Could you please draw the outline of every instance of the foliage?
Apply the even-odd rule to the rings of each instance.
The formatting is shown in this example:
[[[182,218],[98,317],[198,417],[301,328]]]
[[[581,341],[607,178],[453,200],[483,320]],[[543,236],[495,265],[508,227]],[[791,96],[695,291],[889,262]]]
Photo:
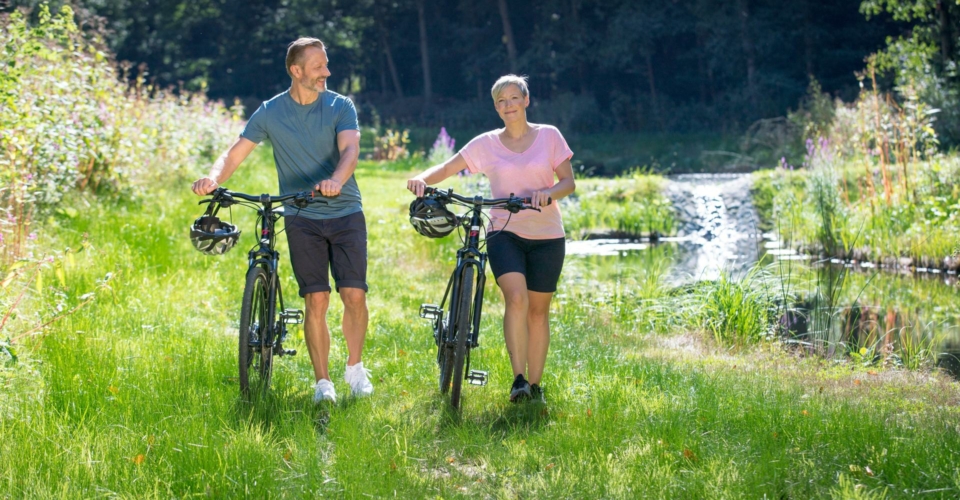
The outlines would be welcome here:
[[[2,81],[3,100],[0,109],[0,186],[0,210],[6,219],[0,227],[0,264],[7,265],[23,255],[25,243],[37,235],[31,225],[34,217],[51,212],[54,206],[75,189],[128,194],[144,191],[161,177],[193,175],[198,163],[208,162],[235,133],[238,108],[232,112],[200,95],[176,94],[147,85],[141,76],[130,90],[117,79],[117,71],[107,54],[81,36],[68,6],[55,16],[41,6],[37,26],[30,26],[19,12],[12,13],[0,32],[0,39],[5,47],[0,64],[11,69]]]
[[[457,152],[455,148],[455,140],[448,135],[445,127],[441,127],[440,132],[431,149],[425,161],[430,165],[438,165],[444,163],[449,159],[454,156]]]
[[[373,160],[387,161],[391,162],[408,158],[411,155],[407,149],[409,142],[409,130],[397,131],[387,128],[382,136],[374,136]]]
[[[747,346],[772,337],[777,282],[765,268],[759,265],[750,269],[745,276],[737,278],[724,273],[715,281],[699,283],[697,291],[687,299],[692,302],[692,310],[696,311],[698,323],[711,333],[718,344],[724,346]]]
[[[570,238],[581,239],[596,234],[612,233],[614,237],[633,238],[673,235],[677,222],[671,203],[664,193],[666,181],[665,177],[636,170],[621,177],[606,180],[592,179],[578,181],[577,193],[560,201],[563,208],[565,231]]]
[[[513,70],[504,39],[504,18],[511,24],[517,53],[515,70],[531,77],[532,108],[539,120],[559,126],[567,134],[602,131],[661,132],[719,131],[725,134],[740,133],[761,118],[781,116],[801,98],[810,75],[815,76],[827,92],[853,95],[857,84],[849,75],[862,67],[863,57],[903,30],[884,19],[867,20],[857,11],[857,1],[810,0],[801,2],[700,0],[684,2],[601,0],[547,0],[533,3],[506,2],[505,18],[492,2],[292,0],[249,3],[243,0],[71,0],[85,26],[100,26],[111,35],[105,41],[119,58],[150,69],[147,78],[162,87],[181,85],[194,92],[206,88],[214,98],[241,98],[249,109],[286,88],[290,81],[282,65],[286,45],[297,35],[317,36],[328,44],[331,61],[330,89],[355,96],[364,123],[373,123],[374,109],[386,124],[393,118],[401,126],[489,128],[499,125],[489,113],[489,88],[496,78]],[[429,54],[431,74],[424,78],[422,52]],[[421,43],[418,4],[423,4],[424,36]],[[41,0],[12,0],[13,5],[34,6]],[[434,99],[428,104],[423,97],[428,79]]]
[[[65,206],[85,209],[88,216],[61,220],[40,234],[52,246],[75,246],[79,234],[88,233],[93,252],[77,254],[77,272],[66,275],[68,290],[88,289],[110,271],[113,291],[56,325],[52,334],[18,343],[18,367],[0,372],[0,490],[16,498],[120,496],[141,498],[220,497],[414,497],[659,498],[824,497],[830,494],[890,489],[889,497],[910,498],[932,489],[956,497],[956,384],[934,376],[891,373],[876,378],[864,370],[759,351],[736,353],[702,344],[679,319],[663,276],[672,257],[666,244],[638,257],[637,265],[603,276],[595,260],[568,257],[552,312],[550,355],[543,383],[548,406],[509,404],[510,366],[499,331],[503,306],[498,289],[489,281],[480,338],[470,366],[490,371],[488,387],[467,387],[462,415],[450,413],[436,390],[435,350],[428,323],[416,317],[418,305],[438,298],[455,260],[452,238],[436,240],[417,237],[401,215],[410,195],[403,188],[407,173],[390,172],[374,162],[362,162],[357,174],[364,191],[369,234],[370,323],[363,363],[374,372],[375,395],[324,407],[312,405],[310,362],[300,335],[291,331],[290,346],[301,354],[277,360],[273,392],[256,408],[243,403],[237,393],[235,321],[246,260],[241,248],[218,258],[196,253],[184,233],[184,222],[198,215],[197,199],[182,181],[160,181],[150,203],[68,199]],[[231,189],[257,193],[277,185],[269,147],[260,147],[232,180]],[[341,335],[333,331],[330,369],[338,374],[347,353]],[[282,262],[282,283],[293,308],[302,306],[290,268]],[[252,227],[253,216],[234,208],[234,221],[243,228]],[[328,321],[339,325],[343,306],[333,298]]]
[[[901,88],[909,88],[919,101],[939,111],[939,119],[935,125],[939,135],[947,146],[954,146],[960,143],[960,92],[957,87],[957,65],[960,49],[955,36],[960,32],[960,4],[948,1],[916,0],[862,0],[860,11],[869,18],[885,13],[900,21],[913,23],[914,27],[905,35],[888,38],[886,48],[871,56],[868,61],[874,71],[892,74],[895,86]]]

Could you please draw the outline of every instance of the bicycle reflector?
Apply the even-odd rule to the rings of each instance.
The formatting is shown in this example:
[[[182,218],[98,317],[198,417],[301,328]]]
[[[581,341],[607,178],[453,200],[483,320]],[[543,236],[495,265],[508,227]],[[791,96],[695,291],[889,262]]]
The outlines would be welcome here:
[[[190,237],[193,244],[196,249],[208,255],[220,255],[226,253],[237,243],[241,231],[234,225],[220,220],[216,215],[220,205],[216,203],[210,203],[205,213],[194,221],[190,228]]]
[[[457,218],[452,212],[448,210],[444,204],[432,198],[418,198],[411,202],[409,209],[410,222],[417,231],[421,235],[433,238],[440,238],[448,235],[456,229],[458,223]]]

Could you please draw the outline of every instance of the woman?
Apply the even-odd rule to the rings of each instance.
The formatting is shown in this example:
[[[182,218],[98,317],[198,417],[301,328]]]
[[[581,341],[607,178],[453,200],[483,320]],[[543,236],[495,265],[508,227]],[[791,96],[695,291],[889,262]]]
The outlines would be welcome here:
[[[511,216],[505,209],[493,209],[487,235],[487,249],[493,274],[505,298],[504,337],[515,377],[509,399],[514,402],[526,399],[545,400],[540,386],[549,344],[549,306],[559,278],[565,253],[564,232],[558,203],[547,203],[551,198],[555,201],[574,193],[575,185],[570,160],[573,154],[560,132],[553,126],[529,123],[525,114],[530,102],[526,78],[507,74],[496,81],[491,91],[496,111],[504,123],[504,128],[478,135],[450,160],[430,168],[407,181],[407,188],[418,197],[423,196],[425,186],[439,182],[466,168],[472,173],[481,172],[489,178],[493,198],[507,197],[512,193],[521,197],[530,197],[533,205],[542,211],[525,210]]]

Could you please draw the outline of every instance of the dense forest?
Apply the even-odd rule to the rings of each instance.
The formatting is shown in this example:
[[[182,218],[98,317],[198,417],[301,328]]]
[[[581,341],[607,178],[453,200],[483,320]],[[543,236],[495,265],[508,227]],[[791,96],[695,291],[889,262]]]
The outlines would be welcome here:
[[[74,0],[70,2],[87,31],[100,34],[120,61],[129,61],[129,77],[141,74],[160,85],[204,90],[212,97],[229,101],[238,97],[249,109],[290,85],[282,66],[286,43],[298,36],[318,36],[329,45],[335,90],[354,96],[367,122],[483,128],[496,122],[488,107],[488,89],[497,76],[511,72],[530,76],[535,118],[555,122],[571,132],[612,131],[740,133],[758,119],[781,116],[798,106],[813,78],[826,93],[848,101],[856,98],[868,56],[907,39],[939,75],[952,71],[960,6],[943,0],[801,0],[790,2],[767,0],[448,0]],[[13,0],[5,9],[35,7],[39,0]],[[879,83],[891,89],[896,83],[896,70]],[[904,56],[892,66],[909,64]]]

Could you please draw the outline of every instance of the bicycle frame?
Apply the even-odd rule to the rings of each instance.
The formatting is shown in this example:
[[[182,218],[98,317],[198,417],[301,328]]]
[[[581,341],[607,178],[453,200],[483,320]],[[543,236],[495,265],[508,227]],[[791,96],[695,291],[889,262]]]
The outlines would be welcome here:
[[[292,201],[293,206],[302,208],[311,203],[326,201],[314,198],[314,192],[305,192],[276,196],[265,194],[255,196],[219,188],[211,193],[212,197],[201,202],[218,204],[217,210],[237,204],[256,210],[258,216],[257,225],[260,231],[258,242],[248,253],[248,262],[238,330],[238,368],[241,393],[250,394],[250,367],[255,365],[262,391],[269,389],[274,356],[296,355],[296,350],[285,350],[282,345],[287,336],[287,324],[302,324],[304,317],[303,310],[285,309],[279,277],[279,254],[276,250],[276,224],[282,215],[282,210],[276,209],[286,206],[285,201]],[[251,365],[255,359],[257,364]]]
[[[482,222],[481,215],[482,197],[476,197],[475,206],[471,209],[468,226],[466,223],[467,235],[464,245],[457,253],[457,264],[448,283],[448,291],[453,292],[445,295],[444,300],[441,304],[441,310],[448,296],[453,297],[459,296],[461,278],[465,267],[473,265],[476,269],[476,285],[473,303],[473,310],[472,323],[470,328],[469,349],[479,347],[479,331],[482,309],[483,293],[485,285],[485,269],[487,258],[487,254],[479,249],[479,235]],[[444,341],[450,345],[456,341],[452,331],[447,331]],[[458,317],[458,304],[451,303],[451,314],[454,318]],[[469,351],[468,349],[465,372],[469,373]]]
[[[277,317],[278,304],[280,311],[285,311],[281,288],[278,281],[279,253],[275,250],[276,238],[275,225],[282,215],[273,209],[273,202],[267,197],[261,197],[261,207],[257,209],[260,229],[260,237],[258,246],[248,252],[248,270],[256,266],[263,266],[270,277],[267,296],[268,311],[266,316],[272,320]],[[281,345],[286,336],[286,330],[285,323],[281,320],[275,328],[266,328],[268,338],[259,340],[255,345],[261,346],[265,343],[272,346],[275,350],[282,349]],[[275,330],[280,333],[279,338],[269,338]]]
[[[459,225],[466,230],[463,246],[457,251],[457,262],[448,282],[443,298],[439,305],[421,304],[420,317],[434,320],[434,335],[438,347],[437,360],[440,370],[440,391],[446,393],[452,381],[451,404],[458,409],[461,386],[463,379],[474,385],[486,385],[487,372],[470,369],[470,356],[472,349],[478,347],[484,289],[487,254],[481,250],[480,235],[483,221],[482,216],[484,207],[502,208],[514,213],[524,209],[536,209],[529,206],[530,200],[515,197],[512,193],[509,198],[485,199],[481,196],[465,197],[454,194],[451,190],[443,191],[427,187],[423,194],[445,203],[454,203],[468,207],[468,212],[458,218]],[[470,272],[476,273],[475,283],[463,284],[464,276],[471,276]],[[476,286],[472,298],[463,294],[471,292],[462,288]],[[448,297],[450,300],[450,311],[444,315]],[[461,307],[470,307],[473,311],[460,311]]]

